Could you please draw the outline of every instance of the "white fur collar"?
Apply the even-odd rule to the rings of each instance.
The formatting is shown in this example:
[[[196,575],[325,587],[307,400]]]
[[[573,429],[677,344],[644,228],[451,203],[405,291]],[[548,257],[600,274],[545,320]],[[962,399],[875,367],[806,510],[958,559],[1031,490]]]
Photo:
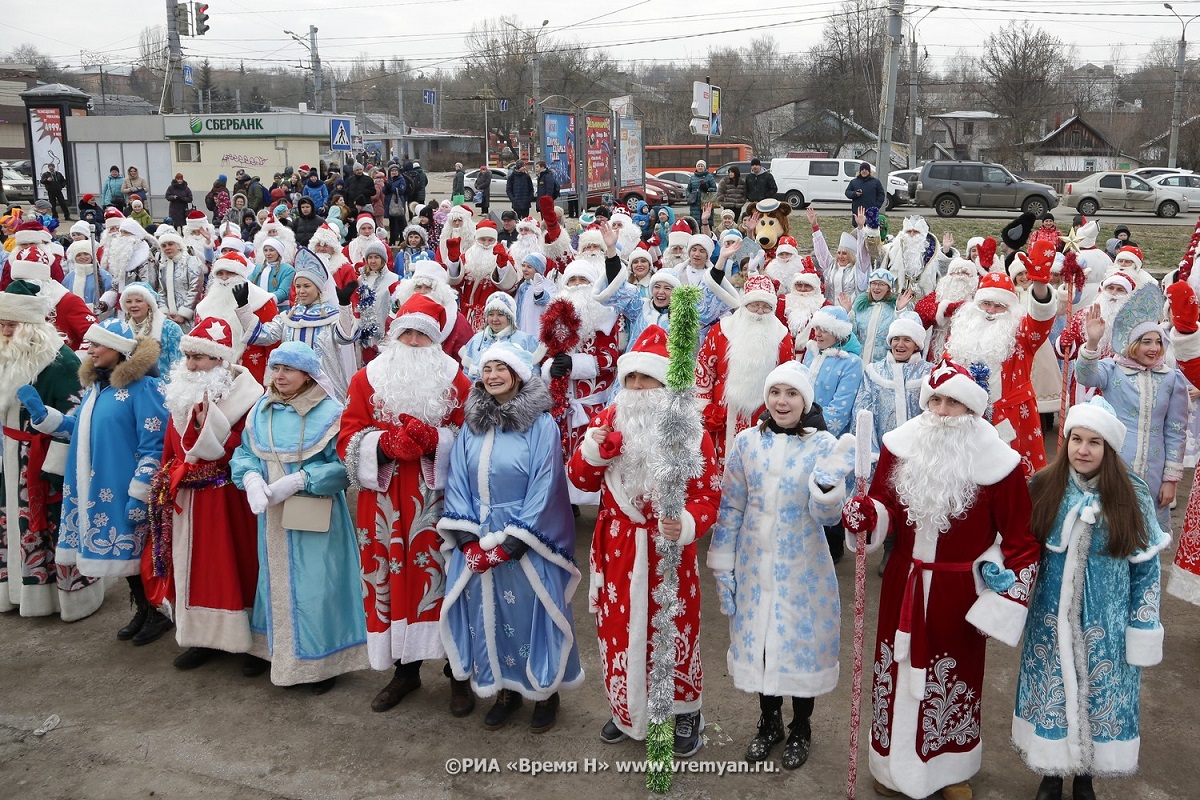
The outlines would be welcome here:
[[[975,423],[968,433],[975,439],[975,458],[969,466],[972,480],[982,486],[990,486],[998,483],[1020,466],[1020,455],[1000,438],[993,425],[977,417]],[[920,416],[883,435],[883,444],[898,458],[906,458],[911,454],[913,445],[920,434],[921,427],[916,423]]]

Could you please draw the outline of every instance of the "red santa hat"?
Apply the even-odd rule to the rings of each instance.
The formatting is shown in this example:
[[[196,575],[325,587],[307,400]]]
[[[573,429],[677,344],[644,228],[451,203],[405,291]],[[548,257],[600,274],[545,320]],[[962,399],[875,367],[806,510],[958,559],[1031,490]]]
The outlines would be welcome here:
[[[807,285],[818,291],[822,289],[822,280],[820,274],[816,271],[814,262],[811,256],[806,256],[803,261],[804,267],[793,275],[792,282],[793,289],[799,285]]]
[[[1019,304],[1012,279],[1006,274],[999,272],[990,272],[980,278],[974,297],[974,302],[978,304],[987,301],[999,303],[1011,308]]]
[[[34,245],[16,248],[9,259],[11,280],[44,281],[51,281],[50,267],[52,259],[48,249]]]
[[[658,325],[650,325],[645,328],[631,348],[618,358],[617,371],[618,384],[623,386],[626,375],[634,372],[651,377],[665,384],[669,358],[667,347],[667,333]]]
[[[778,295],[773,281],[767,275],[757,274],[747,279],[743,288],[742,306],[746,306],[753,302],[766,302],[773,306],[777,303]]]
[[[1123,271],[1117,271],[1104,278],[1100,285],[1101,289],[1103,289],[1110,285],[1119,285],[1124,287],[1128,293],[1132,294],[1135,291],[1136,283],[1132,277],[1127,273]]]
[[[477,240],[483,238],[497,239],[497,228],[495,223],[491,219],[486,219],[479,222],[476,226],[475,232]]]
[[[125,218],[124,214],[119,210],[113,207],[108,207],[104,213],[104,227],[109,230],[113,230],[117,229]],[[197,211],[192,213],[201,213]]]
[[[376,228],[376,224],[372,214],[364,212],[359,214],[356,219],[355,226],[356,230],[360,231],[365,224],[369,225],[372,231]]]
[[[1137,269],[1141,269],[1143,265],[1143,254],[1139,247],[1131,245],[1127,245],[1120,248],[1116,253],[1114,257],[1114,262],[1118,262],[1123,259],[1131,261],[1135,264]]]
[[[309,242],[309,249],[315,250],[316,246],[323,243],[336,251],[341,249],[341,236],[327,223],[323,223],[313,234]]]
[[[17,229],[14,236],[16,248],[36,245],[48,245],[53,240],[50,233],[40,222],[32,221],[23,222]]]
[[[192,210],[187,215],[184,225],[185,231],[190,232],[195,232],[205,227],[208,223],[206,215],[202,212],[198,210]]]
[[[792,360],[783,363],[775,367],[766,378],[763,389],[764,404],[768,399],[771,386],[782,385],[797,389],[804,401],[804,409],[806,413],[811,407],[816,394],[807,370],[800,362]]]
[[[398,337],[404,330],[414,330],[424,334],[434,342],[440,344],[445,339],[446,310],[443,306],[431,298],[421,294],[414,294],[400,309],[391,326],[391,336]]]
[[[668,236],[668,247],[680,246],[686,249],[689,243],[691,236],[691,229],[685,221],[681,219],[675,222],[670,229]]]
[[[578,249],[581,253],[587,246],[597,246],[603,249],[607,249],[601,232],[598,227],[589,227],[580,233],[578,243]]]
[[[228,321],[215,317],[207,317],[198,321],[190,332],[181,338],[180,349],[184,354],[203,354],[231,363],[236,360],[233,330]]]
[[[778,241],[776,248],[776,254],[789,253],[795,256],[799,254],[796,240],[790,236],[782,236]]]
[[[212,273],[214,274],[220,271],[224,271],[236,274],[242,277],[247,277],[249,273],[249,265],[247,259],[239,252],[233,252],[221,255],[212,265]]]
[[[988,404],[988,392],[974,380],[966,369],[950,360],[949,356],[944,356],[931,371],[927,379],[922,385],[919,400],[920,408],[924,410],[927,406],[930,398],[935,394],[961,402],[977,416],[983,416]]]

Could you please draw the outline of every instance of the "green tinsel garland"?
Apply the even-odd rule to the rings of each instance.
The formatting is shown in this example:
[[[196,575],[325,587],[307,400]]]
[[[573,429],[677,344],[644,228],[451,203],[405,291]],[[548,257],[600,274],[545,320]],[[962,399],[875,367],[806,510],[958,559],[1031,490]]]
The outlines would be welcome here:
[[[701,415],[692,395],[696,367],[695,358],[698,345],[700,288],[688,286],[675,289],[672,294],[668,340],[669,363],[666,375],[666,386],[672,392],[668,402],[655,421],[660,443],[653,464],[657,489],[653,497],[658,519],[680,519],[684,511],[689,482],[703,473],[703,462],[698,444],[703,434]],[[660,580],[653,594],[658,607],[652,622],[651,663],[648,691],[647,769],[646,784],[651,791],[661,794],[669,791],[672,783],[674,751],[674,723],[675,617],[679,615],[678,581],[683,547],[656,533],[657,570]]]

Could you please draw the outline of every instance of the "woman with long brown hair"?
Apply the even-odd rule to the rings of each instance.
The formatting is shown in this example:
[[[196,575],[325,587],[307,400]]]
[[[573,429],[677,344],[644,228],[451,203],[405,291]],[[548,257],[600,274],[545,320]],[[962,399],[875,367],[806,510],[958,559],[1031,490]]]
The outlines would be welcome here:
[[[1064,775],[1073,774],[1073,800],[1095,799],[1091,778],[1129,776],[1138,769],[1140,668],[1157,664],[1162,658],[1163,629],[1159,621],[1160,579],[1159,553],[1171,540],[1158,525],[1154,499],[1147,484],[1120,459],[1127,429],[1104,398],[1072,407],[1065,423],[1066,441],[1053,462],[1033,477],[1031,531],[1044,547],[1029,607],[1011,738],[1030,769],[1044,776],[1035,800],[1060,800]]]

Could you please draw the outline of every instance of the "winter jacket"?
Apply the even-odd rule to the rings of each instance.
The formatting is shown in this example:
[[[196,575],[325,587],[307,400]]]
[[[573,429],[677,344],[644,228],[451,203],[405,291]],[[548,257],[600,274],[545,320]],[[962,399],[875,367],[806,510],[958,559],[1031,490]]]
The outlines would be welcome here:
[[[41,177],[41,182],[49,195],[54,195],[61,194],[66,187],[67,182],[64,174],[60,172],[56,171],[52,174],[47,170]]]
[[[459,169],[455,171],[451,192],[452,196],[465,194],[465,173],[463,169]]]
[[[428,177],[422,167],[416,166],[412,170],[413,179],[414,177],[415,188],[410,187],[410,191],[411,199],[424,205],[426,196],[426,188],[428,184]]]
[[[193,194],[186,181],[173,181],[169,185],[164,195],[169,204],[169,215],[173,223],[178,226],[185,224],[188,212],[193,203]]]
[[[128,196],[137,192],[145,201],[148,197],[148,185],[145,179],[140,176],[132,179],[126,176],[122,184],[121,190],[124,195]]]
[[[362,174],[354,174],[345,180],[345,197],[348,204],[359,206],[368,204],[375,193],[374,179],[362,172]]]
[[[528,209],[532,204],[534,196],[534,187],[533,182],[527,172],[512,171],[509,175],[506,182],[506,194],[515,209]]]
[[[324,222],[324,218],[315,214],[315,201],[306,196],[300,200],[297,213],[293,220],[293,228],[298,246],[307,246],[312,236]],[[305,210],[312,212],[306,215]]]
[[[101,199],[102,206],[123,206],[125,201],[124,192],[122,191],[123,181],[122,177],[110,177],[106,179],[102,188]]]
[[[844,195],[851,200],[851,215],[856,214],[858,210],[873,207],[883,210],[886,206],[886,195],[882,184],[877,177],[871,176],[866,177],[856,176],[849,183]]]
[[[310,198],[318,211],[327,208],[329,203],[329,191],[326,185],[316,178],[314,172],[304,184],[302,192],[303,196]]]
[[[717,192],[717,203],[727,207],[741,208],[747,200],[746,183],[744,178],[740,178],[736,184],[728,175],[719,182]]]
[[[560,194],[560,188],[556,174],[548,168],[538,173],[536,195],[538,198],[543,197],[549,197],[556,200]]]
[[[775,197],[778,193],[777,185],[772,173],[765,171],[755,175],[752,171],[742,176],[742,180],[745,184],[745,191],[746,201],[756,203],[761,200]]]
[[[152,232],[151,229],[153,225],[153,219],[150,213],[143,207],[140,211],[132,212],[127,217],[135,221],[145,229]]]
[[[689,214],[697,220],[700,220],[702,213],[702,195],[707,192],[715,192],[718,188],[713,175],[706,170],[703,172],[697,171],[689,178],[686,197],[689,207]]]
[[[265,197],[262,184],[257,180],[252,180],[248,186],[245,193],[247,200],[247,206],[256,212],[263,207]]]
[[[398,198],[403,208],[407,209],[408,188],[406,179],[399,172],[399,170],[395,170],[395,174],[390,176],[388,181],[384,183],[383,193],[384,197],[384,214],[390,216],[389,211],[393,197]],[[407,216],[403,212],[400,217]]]

